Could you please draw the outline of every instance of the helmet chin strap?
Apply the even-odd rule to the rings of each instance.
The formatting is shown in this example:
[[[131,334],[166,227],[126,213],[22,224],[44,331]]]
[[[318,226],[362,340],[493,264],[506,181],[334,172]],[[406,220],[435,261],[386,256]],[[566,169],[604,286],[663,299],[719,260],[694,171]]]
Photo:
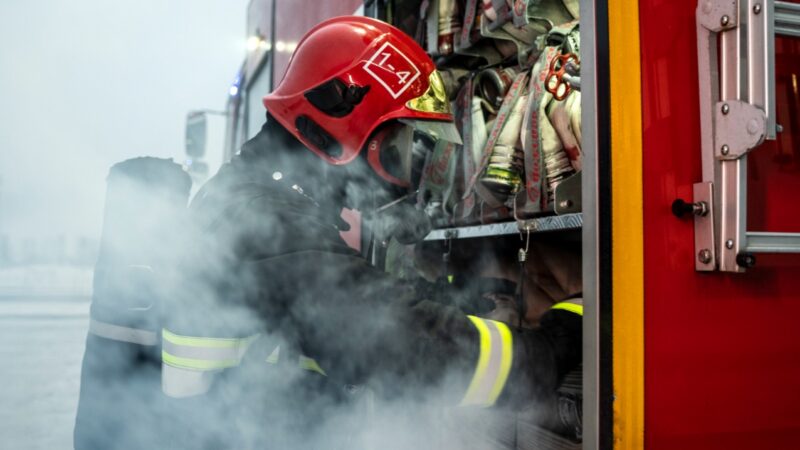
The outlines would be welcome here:
[[[378,207],[368,219],[376,228],[376,233],[383,241],[393,237],[400,243],[406,245],[417,243],[424,239],[432,229],[432,223],[425,211],[406,201],[416,193],[410,193],[402,197]]]
[[[394,200],[384,204],[376,208],[374,212],[378,214],[399,204],[406,200],[410,197],[418,195],[419,190],[416,191],[406,194]]]

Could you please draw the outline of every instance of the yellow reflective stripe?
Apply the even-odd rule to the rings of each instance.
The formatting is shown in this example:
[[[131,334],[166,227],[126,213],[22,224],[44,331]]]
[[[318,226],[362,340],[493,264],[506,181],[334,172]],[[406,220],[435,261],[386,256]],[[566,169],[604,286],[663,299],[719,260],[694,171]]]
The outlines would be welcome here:
[[[279,360],[280,350],[280,346],[278,346],[270,353],[271,354],[267,357],[266,362],[272,364],[277,364]]]
[[[553,305],[551,309],[556,310],[563,310],[567,311],[583,316],[583,305],[574,303],[566,302],[561,302]]]
[[[301,369],[316,372],[324,376],[327,376],[327,374],[319,365],[313,358],[308,357],[304,355],[300,355],[298,358],[298,367]],[[279,362],[280,354],[280,346],[277,346],[271,353],[267,358],[266,362],[270,364],[276,364]]]
[[[163,363],[174,367],[199,370],[215,370],[233,367],[239,364],[239,359],[214,360],[209,360],[189,358],[180,357],[172,355],[167,352],[162,350],[162,359]]]
[[[206,371],[223,369],[237,366],[250,344],[258,338],[258,334],[243,338],[216,338],[183,336],[173,333],[166,329],[162,329],[162,361],[166,365],[178,368]]]
[[[316,372],[324,376],[327,376],[326,372],[324,371],[314,359],[303,355],[299,355],[298,364],[300,368],[306,370]]]
[[[162,333],[163,339],[174,344],[178,345],[196,347],[219,348],[235,348],[243,341],[250,338],[241,339],[235,338],[219,338],[197,337],[183,336],[175,334],[166,329],[162,329]]]
[[[500,332],[502,347],[502,353],[500,369],[490,395],[490,404],[494,404],[502,392],[510,372],[513,359],[513,339],[512,334],[508,327],[505,323],[495,321],[494,323]]]
[[[487,327],[480,318],[468,314],[468,318],[478,330],[480,338],[479,346],[480,350],[479,357],[475,372],[468,388],[461,403],[462,405],[471,404],[471,400],[475,397],[488,366],[491,343],[490,333]]]
[[[513,336],[507,325],[503,323],[474,316],[467,316],[479,332],[479,348],[480,352],[475,372],[468,388],[460,404],[464,406],[475,405],[487,407],[493,405],[502,392],[509,375],[513,360]]]

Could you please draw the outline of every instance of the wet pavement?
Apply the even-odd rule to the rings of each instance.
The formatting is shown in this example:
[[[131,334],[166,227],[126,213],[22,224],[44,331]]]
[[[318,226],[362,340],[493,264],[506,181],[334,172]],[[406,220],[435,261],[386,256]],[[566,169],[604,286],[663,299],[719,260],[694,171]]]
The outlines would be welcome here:
[[[28,450],[33,449],[63,450],[72,449],[72,433],[79,392],[80,370],[89,318],[88,314],[90,299],[89,295],[48,295],[26,296],[20,292],[9,296],[9,291],[0,289],[0,360],[3,364],[0,370],[0,449]]]

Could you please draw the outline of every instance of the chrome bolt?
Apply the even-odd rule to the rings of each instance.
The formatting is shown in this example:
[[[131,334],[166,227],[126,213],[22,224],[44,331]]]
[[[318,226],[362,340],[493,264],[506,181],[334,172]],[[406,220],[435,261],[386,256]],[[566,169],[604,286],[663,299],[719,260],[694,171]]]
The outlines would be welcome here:
[[[761,4],[755,4],[753,8],[753,10],[754,14],[758,15],[762,11],[762,7]]]
[[[708,213],[708,203],[704,201],[698,201],[700,202],[696,202],[694,207],[693,208],[693,213],[698,216],[705,217]]]
[[[731,239],[730,239],[726,241],[725,245],[727,249],[733,249],[734,245],[734,241]]]
[[[711,253],[709,249],[702,249],[698,254],[698,260],[703,264],[709,264],[711,261]]]
[[[723,27],[728,25],[730,21],[730,17],[727,15],[723,15],[721,19],[721,24]]]
[[[726,144],[721,147],[721,154],[724,155],[728,155],[730,150],[728,145]]]
[[[783,126],[779,124],[776,124],[776,132],[781,133],[783,132]]]
[[[569,208],[571,205],[572,207],[572,202],[569,200],[563,200],[559,202],[559,207],[562,208]]]
[[[729,105],[727,104],[723,104],[721,110],[724,115],[726,115],[729,113],[730,109]]]

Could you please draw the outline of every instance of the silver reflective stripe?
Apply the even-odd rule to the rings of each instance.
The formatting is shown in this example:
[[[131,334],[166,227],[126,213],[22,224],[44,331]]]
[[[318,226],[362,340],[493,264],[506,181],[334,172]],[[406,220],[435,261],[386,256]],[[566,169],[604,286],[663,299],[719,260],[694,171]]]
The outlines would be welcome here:
[[[500,334],[496,327],[491,324],[487,321],[483,321],[486,326],[485,331],[481,329],[481,334],[489,333],[488,339],[490,343],[490,347],[486,356],[483,356],[485,349],[481,349],[481,359],[486,358],[487,364],[483,366],[480,375],[475,378],[474,383],[469,392],[462,401],[462,405],[482,405],[486,403],[498,374],[499,370],[501,356],[501,352],[498,346],[500,339]]]
[[[157,332],[140,329],[121,326],[99,321],[91,318],[89,326],[89,333],[102,338],[118,341],[131,343],[148,346],[155,346],[158,342],[158,336]]]
[[[206,360],[211,361],[234,360],[239,361],[247,349],[246,343],[225,348],[188,346],[176,344],[165,339],[161,345],[164,351],[176,357]]]
[[[185,336],[175,334],[166,329],[162,329],[162,390],[165,395],[174,398],[185,398],[205,394],[209,389],[216,375],[224,369],[237,366],[249,347],[260,335],[256,334],[245,338],[218,338]]]
[[[258,338],[258,334],[243,338],[225,338],[185,336],[175,334],[166,329],[162,329],[162,360],[164,364],[179,368],[203,371],[212,371],[237,366],[250,345]]]
[[[461,406],[475,405],[484,407],[493,405],[503,390],[511,368],[513,357],[513,337],[507,325],[501,322],[481,318],[474,316],[467,316],[476,328],[479,334],[479,357],[473,378],[461,402]]]
[[[162,367],[162,390],[165,395],[174,398],[183,398],[201,395],[207,393],[218,371],[203,371],[181,368],[163,364]]]

